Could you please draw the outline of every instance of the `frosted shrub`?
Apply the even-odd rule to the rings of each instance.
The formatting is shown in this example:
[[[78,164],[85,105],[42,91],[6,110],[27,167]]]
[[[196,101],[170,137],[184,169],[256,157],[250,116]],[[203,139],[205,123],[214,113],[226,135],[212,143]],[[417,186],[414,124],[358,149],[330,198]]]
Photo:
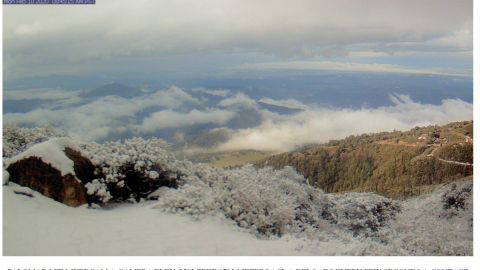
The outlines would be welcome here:
[[[91,196],[95,197],[98,199],[96,201],[106,202],[110,200],[112,197],[109,191],[108,190],[107,185],[103,184],[97,179],[96,179],[84,185],[87,190],[87,194]]]
[[[444,209],[448,209],[452,208],[459,209],[465,209],[466,207],[466,203],[468,203],[472,193],[473,185],[465,185],[459,188],[456,184],[452,184],[449,189],[442,194],[442,201]]]
[[[267,169],[257,170],[250,166],[242,169],[233,170],[227,175],[223,184],[228,192],[222,193],[218,200],[220,201],[221,209],[226,216],[236,221],[241,227],[252,228],[262,234],[281,234],[285,232],[287,226],[292,224],[295,215],[295,211],[297,196],[305,196],[305,194],[298,190],[298,183],[287,183],[280,173]]]
[[[388,243],[397,255],[452,255],[463,256],[473,254],[473,244],[472,246],[473,235],[472,186],[472,182],[468,181],[449,185],[436,192],[409,199],[402,203],[402,210],[391,224],[387,227],[381,229],[379,233],[383,235],[382,240]],[[458,207],[445,207],[445,203],[444,198],[449,197],[455,193],[464,199],[464,208]]]
[[[90,158],[92,162],[97,168],[95,174],[97,178],[86,186],[88,194],[92,197],[92,202],[97,202],[122,201],[132,199],[138,201],[142,198],[146,198],[150,193],[162,186],[176,187],[176,180],[179,176],[168,169],[167,161],[174,159],[166,149],[168,145],[163,140],[154,138],[146,140],[141,138],[134,138],[121,142],[110,142],[103,144],[90,143],[81,145],[82,152]]]
[[[265,235],[278,234],[285,232],[287,226],[291,225],[295,217],[295,208],[299,201],[305,201],[309,198],[300,198],[308,195],[299,188],[300,183],[284,178],[285,174],[293,174],[297,178],[301,178],[290,168],[280,171],[274,171],[270,168],[258,170],[251,166],[246,166],[240,169],[226,170],[215,169],[205,165],[192,165],[193,173],[186,183],[177,191],[172,191],[161,199],[161,207],[173,212],[182,211],[195,216],[203,215],[211,212],[220,211],[227,217],[235,221],[239,226],[253,230]]]
[[[49,127],[22,128],[11,125],[4,125],[3,128],[3,154],[2,152],[4,158],[10,158],[24,151],[28,148],[38,143],[46,141],[51,138],[56,137],[66,137],[65,133],[53,128]]]
[[[354,232],[354,236],[360,233],[367,235],[371,235],[393,218],[400,211],[400,207],[399,203],[387,198],[371,193],[346,193],[348,194],[336,195],[331,195],[335,205],[328,207],[335,223]]]
[[[290,167],[279,170],[268,168],[257,169],[252,166],[245,166],[241,168],[228,170],[215,169],[205,165],[194,165],[185,170],[185,174],[190,176],[184,185],[177,190],[170,190],[160,197],[160,204],[156,207],[172,212],[181,211],[196,217],[210,213],[220,212],[237,223],[241,227],[249,229],[261,235],[281,235],[288,232],[293,233],[299,233],[306,230],[313,231],[330,223],[337,223],[346,229],[357,233],[361,231],[375,231],[379,227],[385,225],[388,219],[394,216],[398,209],[391,201],[380,196],[366,196],[362,198],[361,195],[339,197],[325,194],[320,190],[308,185],[305,179]]]

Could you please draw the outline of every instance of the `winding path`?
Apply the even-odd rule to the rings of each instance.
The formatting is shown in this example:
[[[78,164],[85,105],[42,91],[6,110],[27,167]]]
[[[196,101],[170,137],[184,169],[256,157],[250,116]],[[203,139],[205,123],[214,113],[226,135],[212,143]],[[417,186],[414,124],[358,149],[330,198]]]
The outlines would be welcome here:
[[[434,148],[430,154],[426,155],[426,157],[429,157],[434,158],[440,161],[445,163],[458,165],[465,166],[473,166],[473,163],[455,161],[453,160],[448,160],[440,158],[434,155],[435,152],[440,149],[440,145],[432,145]],[[418,144],[414,143],[410,143],[402,141],[396,142],[397,141],[383,140],[381,141],[375,141],[374,143],[382,145],[393,145],[397,146],[414,147],[420,147],[425,145]]]
[[[445,163],[460,165],[465,166],[473,166],[473,163],[464,162],[460,162],[451,160],[447,160],[440,158],[436,157],[434,157],[438,160]]]

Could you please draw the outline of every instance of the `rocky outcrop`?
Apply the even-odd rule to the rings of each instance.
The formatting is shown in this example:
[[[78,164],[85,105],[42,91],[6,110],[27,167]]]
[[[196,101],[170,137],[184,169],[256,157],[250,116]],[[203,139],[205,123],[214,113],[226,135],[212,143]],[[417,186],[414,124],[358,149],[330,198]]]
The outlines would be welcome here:
[[[9,165],[7,169],[10,175],[10,181],[17,183],[22,186],[26,186],[44,195],[67,205],[75,207],[87,203],[87,195],[84,183],[93,180],[94,165],[86,158],[81,156],[79,152],[66,147],[65,153],[74,163],[74,167],[76,175],[69,173],[63,176],[60,170],[45,162],[40,157],[31,156],[15,162]]]

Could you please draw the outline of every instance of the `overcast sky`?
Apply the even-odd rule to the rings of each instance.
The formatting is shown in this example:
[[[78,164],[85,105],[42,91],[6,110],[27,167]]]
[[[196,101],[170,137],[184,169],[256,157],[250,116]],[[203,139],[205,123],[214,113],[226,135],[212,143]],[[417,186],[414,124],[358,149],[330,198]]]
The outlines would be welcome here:
[[[222,1],[98,0],[96,5],[80,6],[4,6],[4,75],[6,80],[19,79],[26,77],[50,75],[71,75],[147,73],[153,76],[158,73],[174,76],[189,76],[200,73],[207,74],[221,71],[238,72],[250,70],[306,69],[379,72],[449,74],[471,75],[473,34],[472,1],[413,0],[309,1]]]

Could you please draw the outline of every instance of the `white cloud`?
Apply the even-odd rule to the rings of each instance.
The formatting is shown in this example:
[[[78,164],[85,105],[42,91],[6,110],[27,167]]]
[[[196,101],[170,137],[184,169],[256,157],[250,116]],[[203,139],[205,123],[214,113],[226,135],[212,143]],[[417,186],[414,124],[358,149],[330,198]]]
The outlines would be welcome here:
[[[463,51],[468,51],[472,49],[473,45],[473,32],[469,29],[462,29],[441,37],[432,40],[427,42],[426,43],[427,47],[429,45],[433,47],[456,48]]]
[[[178,108],[185,104],[195,104],[199,102],[187,93],[177,87],[172,87],[166,90],[159,90],[155,92],[130,99],[126,99],[118,96],[110,96],[98,99],[86,104],[78,106],[59,109],[38,109],[25,113],[10,113],[4,114],[3,119],[5,123],[23,125],[50,125],[61,128],[75,137],[86,140],[95,140],[104,139],[113,134],[122,133],[128,131],[130,127],[137,124],[136,114],[148,108],[155,107],[170,109]]]
[[[234,117],[235,113],[231,111],[214,109],[216,110],[209,110],[205,111],[193,110],[187,113],[180,113],[169,110],[156,112],[144,119],[139,129],[142,132],[147,133],[162,129],[173,128],[203,124],[214,124],[221,125],[225,124]]]
[[[257,105],[255,100],[252,99],[248,96],[243,93],[240,92],[235,95],[231,97],[222,100],[217,104],[221,107],[222,107],[243,108],[248,109],[256,108]]]
[[[370,64],[346,62],[322,61],[288,61],[286,62],[275,62],[261,63],[243,64],[239,65],[234,69],[247,70],[314,70],[337,71],[356,72],[389,73],[412,74],[448,75],[463,76],[470,76],[472,73],[453,73],[436,69],[418,69],[405,67],[403,66],[387,64]]]
[[[443,100],[440,105],[422,104],[414,102],[407,96],[396,95],[391,97],[393,105],[387,107],[354,109],[333,109],[317,108],[305,111],[292,115],[287,115],[272,117],[266,120],[258,127],[239,130],[233,136],[231,140],[219,147],[220,150],[253,149],[275,151],[288,151],[304,144],[315,143],[323,143],[329,140],[342,138],[352,134],[393,130],[393,129],[402,130],[408,129],[418,125],[441,124],[456,121],[471,120],[473,116],[473,105],[460,100],[450,99]]]
[[[167,91],[161,90],[157,91],[150,95],[135,99],[133,99],[137,106],[141,107],[152,106],[160,106],[168,108],[175,108],[187,103],[197,104],[201,103],[200,101],[181,89],[175,86],[173,86],[166,90]]]
[[[16,27],[15,28],[13,32],[15,36],[16,35],[20,36],[27,35],[32,35],[36,34],[41,31],[42,27],[38,20],[34,22],[30,24],[21,24]]]

